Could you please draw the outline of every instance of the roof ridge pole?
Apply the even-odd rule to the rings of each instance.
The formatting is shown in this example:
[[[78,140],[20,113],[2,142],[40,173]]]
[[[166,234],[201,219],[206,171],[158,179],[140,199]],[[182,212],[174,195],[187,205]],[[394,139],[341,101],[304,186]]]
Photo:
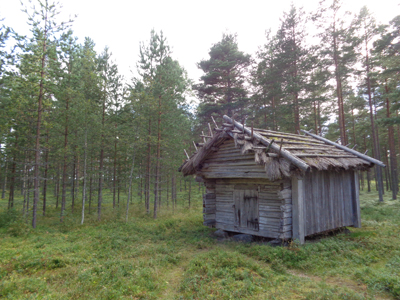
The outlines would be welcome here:
[[[343,150],[352,154],[371,163],[375,164],[382,167],[386,167],[387,166],[380,161],[370,157],[355,150],[351,149],[347,147],[336,143],[324,138],[311,133],[305,130],[300,130],[303,132],[308,135],[313,137],[319,140],[323,141],[328,144],[332,145],[339,149]]]
[[[285,158],[292,163],[302,170],[306,172],[310,170],[310,166],[300,159],[290,153],[289,151],[282,149],[281,152],[281,156]],[[271,143],[271,148],[276,151],[279,151],[279,146],[275,145],[277,144],[272,144],[271,141],[265,138],[259,134],[254,130],[253,135],[256,139],[260,140],[260,142],[266,146],[269,146]],[[225,115],[223,117],[227,122],[231,122],[234,126],[240,130],[244,130],[245,134],[251,135],[251,129],[248,128],[244,126],[238,122],[233,120],[229,117]]]

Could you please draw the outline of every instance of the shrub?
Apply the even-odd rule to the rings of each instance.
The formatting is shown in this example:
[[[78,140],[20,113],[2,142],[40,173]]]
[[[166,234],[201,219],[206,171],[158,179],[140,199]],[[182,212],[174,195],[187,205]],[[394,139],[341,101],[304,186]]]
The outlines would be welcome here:
[[[17,211],[13,208],[6,211],[0,212],[0,228],[4,228],[9,226],[9,225],[17,220],[18,216]]]

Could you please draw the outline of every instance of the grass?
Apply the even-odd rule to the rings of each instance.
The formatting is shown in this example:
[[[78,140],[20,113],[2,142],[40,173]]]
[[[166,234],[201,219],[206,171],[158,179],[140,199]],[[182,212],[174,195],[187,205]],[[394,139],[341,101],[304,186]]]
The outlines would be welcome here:
[[[139,199],[135,199],[130,208],[129,222],[125,223],[124,203],[120,203],[122,208],[113,210],[111,204],[111,195],[106,192],[102,220],[98,223],[95,212],[86,216],[85,225],[80,225],[80,207],[73,214],[69,210],[64,223],[59,223],[59,211],[54,208],[54,199],[49,198],[47,217],[38,217],[38,227],[34,231],[24,221],[19,210],[8,212],[6,199],[0,199],[0,298],[9,299],[331,299],[400,299],[400,200],[392,201],[386,196],[384,203],[378,203],[376,193],[360,193],[361,203],[362,229],[349,228],[351,234],[340,234],[307,241],[303,246],[292,243],[287,247],[273,247],[261,243],[244,244],[232,242],[218,242],[212,235],[213,230],[202,225],[202,199],[196,187],[190,209],[187,202],[187,192],[179,192],[178,207],[174,211],[163,204],[157,220],[146,214]]]

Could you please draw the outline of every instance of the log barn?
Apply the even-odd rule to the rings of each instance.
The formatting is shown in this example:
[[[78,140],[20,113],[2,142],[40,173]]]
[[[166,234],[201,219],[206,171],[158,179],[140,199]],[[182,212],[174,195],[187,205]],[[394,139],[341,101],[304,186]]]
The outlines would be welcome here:
[[[247,127],[227,116],[223,116],[225,123],[220,127],[214,122],[216,127],[213,132],[209,124],[209,134],[203,134],[203,143],[197,144],[197,149],[183,164],[179,170],[185,175],[197,175],[196,180],[204,182],[206,190],[203,200],[204,225],[228,231],[278,239],[298,239],[302,244],[307,236],[346,226],[361,227],[360,213],[358,172],[366,170],[375,164],[384,167],[383,163],[359,152],[306,131],[302,130],[304,135],[286,133]]]

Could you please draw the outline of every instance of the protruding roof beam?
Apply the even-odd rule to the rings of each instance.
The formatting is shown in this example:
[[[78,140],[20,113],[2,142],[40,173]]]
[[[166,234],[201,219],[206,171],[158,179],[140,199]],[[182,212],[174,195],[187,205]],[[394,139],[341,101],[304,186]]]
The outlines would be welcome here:
[[[308,171],[310,170],[310,166],[300,159],[294,156],[287,151],[283,149],[281,149],[281,156],[285,158],[299,168],[304,171]],[[271,144],[270,140],[265,138],[259,134],[255,131],[254,130],[253,135],[253,136],[266,146],[270,146],[270,148],[276,151],[279,151],[279,146],[275,144]],[[231,124],[233,123],[235,127],[239,129],[239,130],[243,130],[246,134],[251,135],[251,129],[248,128],[244,126],[240,123],[236,121],[225,115],[223,117],[225,121],[229,122]]]

